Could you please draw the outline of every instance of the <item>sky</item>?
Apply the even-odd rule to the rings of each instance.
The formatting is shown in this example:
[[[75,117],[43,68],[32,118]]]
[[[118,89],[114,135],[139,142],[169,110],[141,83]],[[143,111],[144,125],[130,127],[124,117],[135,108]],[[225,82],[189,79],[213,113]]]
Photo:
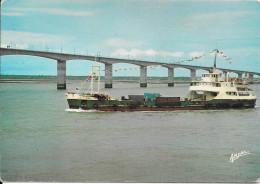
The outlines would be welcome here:
[[[1,46],[22,49],[36,50],[89,55],[98,55],[106,57],[125,58],[173,63],[204,55],[204,57],[190,61],[180,63],[199,66],[212,66],[214,55],[209,53],[217,47],[224,54],[218,55],[217,62],[218,67],[256,72],[260,72],[260,0],[150,0],[5,0],[2,5],[1,14]],[[5,75],[57,75],[57,61],[49,59],[29,56],[1,56],[1,72]],[[91,65],[100,65],[103,70],[105,65],[94,62],[76,60],[67,62],[67,75],[89,75]],[[117,72],[113,72],[113,76],[140,76],[139,66],[127,64],[114,64],[112,69],[117,69]],[[148,68],[148,76],[155,76],[166,77],[168,73],[167,69],[159,67]],[[175,77],[191,75],[189,70],[176,68]],[[198,70],[198,74],[206,71]],[[137,70],[130,70],[130,68],[137,68]]]

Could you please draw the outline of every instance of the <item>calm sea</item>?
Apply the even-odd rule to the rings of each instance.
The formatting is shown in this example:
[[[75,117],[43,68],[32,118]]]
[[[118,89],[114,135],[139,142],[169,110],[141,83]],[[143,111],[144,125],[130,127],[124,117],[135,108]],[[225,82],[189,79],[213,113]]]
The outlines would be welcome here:
[[[2,83],[0,91],[1,121],[1,140],[0,144],[1,154],[1,178],[5,181],[80,182],[255,182],[260,176],[260,84],[252,85],[259,99],[255,109],[245,110],[186,111],[164,112],[91,112],[69,111],[64,90],[56,90],[56,82],[30,82],[25,83]],[[140,88],[138,83],[114,83],[113,89],[101,89],[114,97],[126,96],[130,94],[142,94],[146,92],[158,92],[165,96],[184,96],[188,91],[188,84],[179,84],[172,88],[162,84],[148,84],[148,88]],[[232,163],[229,161],[232,154],[240,153],[242,151],[247,151],[251,154],[240,157]],[[73,89],[82,81],[76,80],[70,80],[67,87]]]

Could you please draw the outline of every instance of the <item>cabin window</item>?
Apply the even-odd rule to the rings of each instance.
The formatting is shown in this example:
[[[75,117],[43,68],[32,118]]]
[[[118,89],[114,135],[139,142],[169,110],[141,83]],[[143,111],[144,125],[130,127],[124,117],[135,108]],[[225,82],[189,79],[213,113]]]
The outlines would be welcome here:
[[[214,97],[218,95],[218,93],[216,92],[212,92],[211,95],[212,96]]]
[[[241,96],[249,96],[249,92],[238,92],[238,95]]]
[[[222,85],[220,83],[216,83],[216,87],[220,87]]]
[[[237,96],[236,92],[226,92],[227,95],[232,96]]]

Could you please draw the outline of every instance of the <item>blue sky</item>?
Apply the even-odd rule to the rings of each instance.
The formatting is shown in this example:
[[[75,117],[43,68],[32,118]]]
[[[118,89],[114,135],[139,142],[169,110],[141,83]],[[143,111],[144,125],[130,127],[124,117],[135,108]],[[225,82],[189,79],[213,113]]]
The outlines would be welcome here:
[[[2,47],[12,46],[16,48],[36,50],[45,50],[57,52],[83,54],[136,59],[165,62],[176,62],[205,54],[213,50],[218,42],[218,48],[231,58],[232,64],[228,63],[223,57],[219,56],[217,65],[220,67],[260,72],[260,2],[255,0],[137,0],[108,1],[103,0],[6,0],[2,5]],[[49,59],[25,56],[3,56],[2,61],[2,74],[49,75],[56,75],[57,71],[56,62]],[[67,75],[88,75],[93,62],[83,61],[68,61],[67,66]],[[214,56],[208,55],[201,59],[183,63],[193,65],[212,66]],[[158,67],[154,69],[148,69],[148,76],[167,76],[167,69]],[[139,76],[139,70],[126,70],[113,73],[113,76]],[[189,71],[185,69],[175,69],[175,76],[189,76]],[[115,64],[112,69],[129,68],[134,68],[136,65]],[[205,71],[197,71],[198,74]]]

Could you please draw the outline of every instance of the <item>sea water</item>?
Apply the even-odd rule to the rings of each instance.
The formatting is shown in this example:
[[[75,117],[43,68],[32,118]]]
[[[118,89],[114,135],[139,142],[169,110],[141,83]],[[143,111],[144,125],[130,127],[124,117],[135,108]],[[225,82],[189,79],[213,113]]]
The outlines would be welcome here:
[[[56,81],[50,82],[42,82],[10,83],[2,83],[0,91],[1,121],[0,127],[1,139],[0,145],[1,157],[1,178],[5,181],[70,182],[255,182],[260,176],[260,99],[257,102],[256,109],[240,110],[174,111],[168,112],[108,112],[69,110],[65,97],[65,90],[56,90]],[[185,96],[188,92],[189,84],[180,84],[168,88],[166,84],[148,84],[148,88],[140,88],[138,83],[118,83],[113,84],[113,89],[100,89],[104,92],[108,92],[110,96],[119,98],[131,94],[137,95],[146,92],[160,93],[164,96]],[[231,155],[240,153],[246,151],[251,153],[230,162]],[[70,89],[75,89],[80,82],[76,80],[69,80],[66,86]],[[258,98],[260,97],[260,84],[252,85]]]

